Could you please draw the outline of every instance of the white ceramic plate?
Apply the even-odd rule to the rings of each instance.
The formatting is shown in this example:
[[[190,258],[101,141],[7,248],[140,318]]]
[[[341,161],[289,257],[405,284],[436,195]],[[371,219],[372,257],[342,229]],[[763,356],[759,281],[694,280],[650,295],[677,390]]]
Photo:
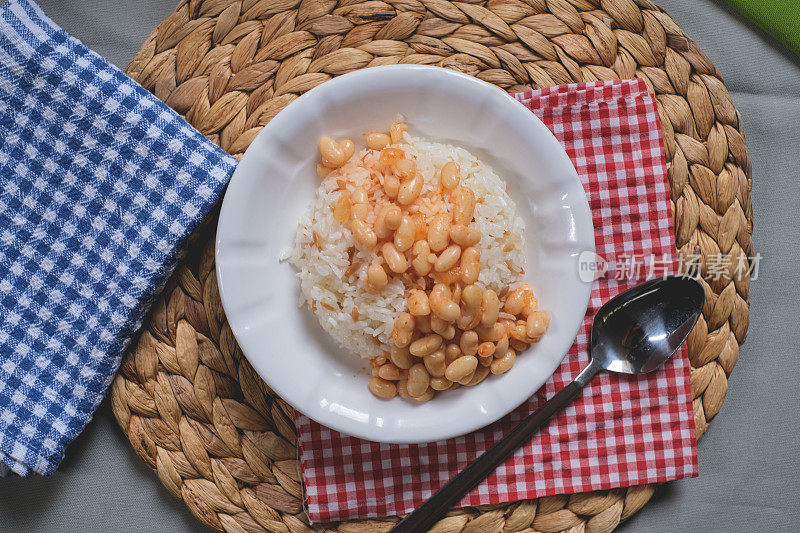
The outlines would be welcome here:
[[[216,263],[221,298],[231,328],[249,361],[271,388],[294,407],[320,423],[344,433],[375,441],[398,443],[430,442],[470,432],[502,417],[535,392],[555,370],[570,347],[585,314],[591,287],[578,278],[577,257],[581,252],[594,249],[593,228],[588,204],[577,173],[559,143],[536,116],[498,88],[472,77],[436,67],[401,65],[365,69],[330,80],[295,100],[268,123],[246,151],[229,184],[221,210],[216,243]],[[398,399],[380,401],[367,390],[368,364],[336,346],[306,307],[298,308],[299,284],[291,264],[278,262],[279,252],[292,245],[299,218],[309,205],[319,182],[314,166],[318,159],[317,143],[320,136],[349,137],[363,146],[363,132],[387,130],[399,113],[406,117],[411,134],[465,147],[490,165],[506,182],[526,225],[527,262],[526,279],[533,287],[541,308],[551,310],[552,321],[543,339],[517,358],[514,368],[506,375],[490,377],[478,386],[447,392],[424,404]]]

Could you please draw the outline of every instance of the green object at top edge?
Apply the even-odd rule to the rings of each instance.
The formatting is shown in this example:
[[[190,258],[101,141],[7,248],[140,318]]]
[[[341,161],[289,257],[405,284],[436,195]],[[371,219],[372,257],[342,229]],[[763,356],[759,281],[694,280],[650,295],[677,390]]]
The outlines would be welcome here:
[[[800,0],[724,0],[743,15],[751,20],[782,43],[797,56],[800,57]]]

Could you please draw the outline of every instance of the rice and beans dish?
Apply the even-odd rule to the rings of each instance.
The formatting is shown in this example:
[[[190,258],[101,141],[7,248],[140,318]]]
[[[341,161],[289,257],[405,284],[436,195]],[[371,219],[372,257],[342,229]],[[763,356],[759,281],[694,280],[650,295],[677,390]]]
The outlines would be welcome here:
[[[366,135],[366,148],[356,154],[353,140],[324,137],[318,142],[321,159],[316,170],[322,180],[313,202],[300,222],[290,259],[300,278],[301,303],[309,306],[323,328],[343,347],[370,362],[372,376],[367,387],[376,396],[387,399],[397,396],[428,402],[439,391],[477,385],[491,374],[508,373],[520,353],[544,335],[551,317],[548,311],[540,310],[530,285],[525,284],[524,225],[506,191],[505,183],[486,165],[462,148],[411,137],[404,122],[395,122],[387,133],[375,132]]]

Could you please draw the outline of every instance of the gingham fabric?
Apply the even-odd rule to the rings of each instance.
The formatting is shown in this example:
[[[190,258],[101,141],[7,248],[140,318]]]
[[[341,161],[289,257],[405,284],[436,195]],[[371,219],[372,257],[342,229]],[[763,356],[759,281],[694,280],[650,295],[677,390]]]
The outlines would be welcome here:
[[[173,269],[181,246],[217,199],[237,163],[141,86],[59,28],[31,1],[13,0],[0,7],[0,461],[19,475],[53,473],[61,459],[66,445],[85,427],[106,391],[128,340],[137,330],[150,301]]]
[[[587,363],[591,319],[602,304],[611,297],[653,275],[659,276],[677,268],[671,210],[661,132],[656,106],[642,79],[567,85],[514,95],[550,128],[568,153],[581,178],[589,200],[595,229],[596,251],[612,264],[606,277],[595,282],[585,320],[568,355],[549,381],[526,403],[496,424],[462,437],[423,445],[386,445],[345,436],[298,414],[296,420],[308,514],[312,521],[342,520],[408,513],[542,403],[570,382]],[[690,388],[690,368],[685,347],[658,372],[641,378],[603,373],[594,378],[574,403],[558,414],[548,426],[460,502],[460,506],[492,504],[523,499],[665,481],[697,475],[696,446]],[[643,264],[638,281],[632,275],[636,264]]]

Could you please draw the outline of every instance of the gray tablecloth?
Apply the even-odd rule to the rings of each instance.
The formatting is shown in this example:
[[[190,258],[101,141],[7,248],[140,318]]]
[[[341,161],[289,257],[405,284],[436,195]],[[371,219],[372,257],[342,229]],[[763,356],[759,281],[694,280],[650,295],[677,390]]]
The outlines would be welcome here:
[[[731,378],[728,399],[699,446],[700,478],[670,483],[639,513],[619,529],[624,532],[725,531],[800,531],[800,394],[796,376],[800,375],[800,328],[798,324],[800,293],[797,268],[800,252],[800,61],[720,2],[709,0],[658,0],[661,4],[718,66],[743,117],[754,173],[753,201],[756,217],[755,244],[762,257],[759,279],[753,284],[750,335]],[[106,401],[92,423],[68,451],[63,467],[51,478],[0,480],[0,531],[125,531],[158,532],[196,531],[203,529],[182,504],[163,489],[154,474],[137,458],[114,421]],[[172,0],[39,0],[47,13],[59,24],[120,67],[126,66],[150,31],[175,8]]]

